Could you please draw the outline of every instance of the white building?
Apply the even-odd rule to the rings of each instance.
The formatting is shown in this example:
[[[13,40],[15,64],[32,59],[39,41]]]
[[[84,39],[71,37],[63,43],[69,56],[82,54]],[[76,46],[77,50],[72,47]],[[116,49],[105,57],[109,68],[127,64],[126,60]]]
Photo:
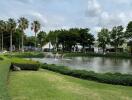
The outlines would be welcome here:
[[[48,50],[52,50],[53,48],[53,44],[52,46],[51,42],[49,42],[43,46],[42,49],[43,51]]]

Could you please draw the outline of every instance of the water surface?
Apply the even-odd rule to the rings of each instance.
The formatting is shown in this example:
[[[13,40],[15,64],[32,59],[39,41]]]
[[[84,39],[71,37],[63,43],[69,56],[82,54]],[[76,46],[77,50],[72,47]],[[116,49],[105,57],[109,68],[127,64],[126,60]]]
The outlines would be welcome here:
[[[49,58],[32,58],[32,60],[35,60],[43,63],[54,64],[68,66],[73,69],[85,70],[98,72],[101,73],[111,72],[113,73],[117,72],[122,73],[132,74],[132,59],[123,59],[111,58],[95,57],[72,57],[68,58],[59,59]]]

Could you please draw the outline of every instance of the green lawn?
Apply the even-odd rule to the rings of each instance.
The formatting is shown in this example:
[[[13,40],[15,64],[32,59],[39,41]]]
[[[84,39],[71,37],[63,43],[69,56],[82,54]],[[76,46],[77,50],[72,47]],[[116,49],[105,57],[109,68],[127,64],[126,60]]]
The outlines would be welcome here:
[[[132,100],[132,87],[119,86],[104,84],[91,81],[83,80],[75,78],[68,76],[63,75],[53,72],[41,69],[40,71],[29,71],[11,72],[10,75],[9,80],[9,84],[8,86],[10,95],[12,99],[13,100]]]
[[[9,100],[9,96],[7,86],[7,84],[8,80],[7,82],[8,75],[10,64],[10,62],[8,61],[0,61],[0,100]]]

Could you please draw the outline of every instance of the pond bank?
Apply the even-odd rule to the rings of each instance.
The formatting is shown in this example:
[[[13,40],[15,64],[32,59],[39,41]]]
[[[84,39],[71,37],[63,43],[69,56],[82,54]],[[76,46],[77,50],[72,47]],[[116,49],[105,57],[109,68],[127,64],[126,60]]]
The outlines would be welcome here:
[[[64,53],[65,56],[63,57],[90,57],[88,56],[95,57],[104,57],[117,58],[122,58],[125,59],[123,58],[128,59],[132,58],[132,54],[124,53],[108,53],[104,54],[100,53]]]
[[[118,86],[105,84],[99,83],[92,81],[84,80],[68,76],[56,73],[51,71],[45,70],[40,70],[38,71],[28,71],[12,72],[10,73],[9,84],[9,92],[11,96],[12,100],[44,100],[46,97],[46,100],[89,100],[131,100],[132,98],[132,94],[131,96],[132,91],[132,87]]]

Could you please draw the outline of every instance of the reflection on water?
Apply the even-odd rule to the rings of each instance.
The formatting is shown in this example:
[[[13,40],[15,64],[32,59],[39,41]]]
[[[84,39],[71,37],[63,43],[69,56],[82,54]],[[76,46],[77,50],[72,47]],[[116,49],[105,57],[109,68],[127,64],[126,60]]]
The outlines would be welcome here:
[[[54,64],[68,66],[73,69],[77,69],[84,70],[93,71],[101,73],[104,72],[102,73],[109,72],[114,72],[125,73],[132,74],[132,60],[130,59],[123,59],[111,58],[95,57],[74,57],[72,58],[65,58],[61,59],[47,58],[40,59],[38,58],[33,58],[31,59],[39,61],[43,63]]]

